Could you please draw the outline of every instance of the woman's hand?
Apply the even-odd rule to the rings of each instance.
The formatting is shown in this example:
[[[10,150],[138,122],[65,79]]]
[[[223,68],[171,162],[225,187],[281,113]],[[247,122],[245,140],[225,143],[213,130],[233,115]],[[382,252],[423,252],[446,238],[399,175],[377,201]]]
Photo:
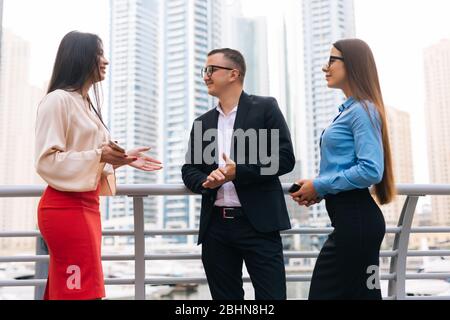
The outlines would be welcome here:
[[[290,194],[293,200],[299,204],[305,206],[309,207],[322,201],[322,199],[320,199],[318,194],[315,189],[313,184],[313,180],[308,180],[304,179],[296,182],[296,184],[300,185],[301,187],[299,191]]]
[[[298,199],[292,199],[296,202],[301,206],[305,206],[309,208],[310,207],[321,202],[324,199],[319,198],[315,200],[309,202],[307,201],[301,201],[297,198]]]
[[[110,145],[106,144],[102,146],[102,152],[100,162],[112,164],[115,167],[119,167],[121,166],[130,164],[137,160],[137,157],[133,156],[130,156],[124,153],[112,148]]]
[[[153,171],[161,170],[163,168],[160,161],[150,157],[143,152],[147,152],[152,149],[149,147],[141,147],[131,150],[127,151],[127,155],[137,158],[134,162],[130,163],[129,165],[137,169],[150,172]]]

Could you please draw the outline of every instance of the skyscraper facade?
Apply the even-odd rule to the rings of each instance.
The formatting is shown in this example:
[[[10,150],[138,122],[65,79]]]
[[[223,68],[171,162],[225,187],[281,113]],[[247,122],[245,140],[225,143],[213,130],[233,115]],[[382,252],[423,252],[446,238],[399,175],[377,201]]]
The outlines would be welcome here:
[[[128,150],[138,146],[147,146],[152,147],[151,156],[159,157],[159,119],[160,89],[159,84],[160,68],[159,58],[160,42],[159,21],[160,0],[111,0],[110,6],[111,14],[110,81],[108,117],[108,122],[112,137]],[[139,171],[127,165],[116,172],[118,184],[153,184],[158,182],[158,177],[160,173]],[[107,219],[121,218],[133,215],[133,203],[131,198],[115,197],[107,200]],[[158,224],[158,199],[154,197],[144,198],[145,222],[154,224]]]
[[[303,20],[304,62],[305,117],[304,122],[306,127],[305,152],[305,158],[302,162],[306,165],[305,172],[309,178],[314,178],[319,173],[320,159],[320,152],[319,141],[323,130],[329,125],[333,118],[337,114],[339,105],[343,103],[344,97],[341,91],[328,89],[322,70],[323,65],[328,61],[332,44],[339,39],[354,37],[355,33],[354,10],[353,0],[303,0]],[[320,204],[311,209],[311,216],[315,221],[319,221],[325,211],[324,205]]]
[[[221,46],[221,36],[222,2],[218,0],[164,0],[163,47],[164,53],[162,91],[164,96],[163,111],[163,131],[164,149],[163,160],[165,164],[164,175],[164,184],[182,183],[181,168],[185,160],[185,154],[187,146],[187,138],[194,120],[214,106],[213,99],[209,96],[200,73],[210,50]],[[163,227],[168,228],[197,228],[199,224],[200,201],[199,197],[185,196],[178,196],[174,197],[165,197],[163,207]],[[175,238],[175,242],[190,243],[196,241],[192,236]]]
[[[430,179],[430,183],[435,184],[448,184],[450,180],[450,76],[450,40],[446,39],[426,49],[424,53],[424,68],[425,74],[426,102],[425,109],[427,129],[428,160],[429,164]],[[432,220],[433,224],[443,226],[450,224],[450,196],[432,197]]]

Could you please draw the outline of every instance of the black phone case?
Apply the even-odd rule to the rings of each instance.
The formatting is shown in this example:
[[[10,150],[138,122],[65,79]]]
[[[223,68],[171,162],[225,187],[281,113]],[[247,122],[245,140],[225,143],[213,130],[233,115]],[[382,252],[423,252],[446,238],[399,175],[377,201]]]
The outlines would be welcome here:
[[[301,187],[297,184],[293,184],[289,189],[288,192],[291,193],[298,192],[296,191],[300,190]]]

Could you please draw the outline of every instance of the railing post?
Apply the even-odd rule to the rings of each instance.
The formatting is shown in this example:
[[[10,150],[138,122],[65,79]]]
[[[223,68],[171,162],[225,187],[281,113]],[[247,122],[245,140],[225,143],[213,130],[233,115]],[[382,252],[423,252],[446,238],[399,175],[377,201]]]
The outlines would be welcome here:
[[[35,262],[35,279],[47,279],[48,275],[48,262],[38,261],[40,262]],[[48,255],[48,249],[46,244],[41,235],[36,238],[36,255]],[[34,294],[34,300],[42,300],[45,292],[45,285],[39,285],[35,287]]]
[[[419,197],[417,196],[408,196],[405,201],[399,220],[398,225],[401,229],[400,233],[396,234],[393,246],[393,250],[398,252],[396,256],[391,258],[390,269],[390,273],[395,273],[395,279],[389,280],[388,293],[389,296],[394,296],[394,299],[399,300],[404,300],[406,297],[405,289],[406,279],[406,272],[408,248],[411,229],[415,211]]]
[[[145,291],[145,245],[144,222],[144,205],[142,197],[133,197],[134,215],[134,225],[135,257],[135,300],[145,300],[146,296]]]

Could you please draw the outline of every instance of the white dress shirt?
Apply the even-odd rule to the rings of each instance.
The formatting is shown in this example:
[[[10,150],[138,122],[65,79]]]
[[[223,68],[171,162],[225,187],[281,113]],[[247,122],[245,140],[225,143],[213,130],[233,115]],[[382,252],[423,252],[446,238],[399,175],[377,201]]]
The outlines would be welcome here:
[[[225,161],[223,158],[223,152],[230,158],[231,146],[231,142],[233,134],[234,125],[236,117],[238,106],[234,107],[231,112],[226,116],[219,104],[215,109],[219,112],[218,125],[218,145],[219,167],[225,167],[226,165]],[[242,207],[240,202],[233,183],[231,182],[227,182],[221,186],[217,193],[216,201],[215,202],[215,206],[226,207]]]

